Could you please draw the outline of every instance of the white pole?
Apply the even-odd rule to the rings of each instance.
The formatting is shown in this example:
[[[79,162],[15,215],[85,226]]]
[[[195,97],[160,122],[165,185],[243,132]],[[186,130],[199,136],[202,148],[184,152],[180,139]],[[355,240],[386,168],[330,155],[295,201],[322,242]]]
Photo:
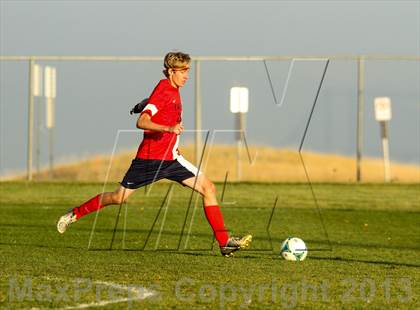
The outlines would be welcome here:
[[[46,126],[48,130],[49,136],[49,174],[52,178],[53,168],[53,164],[54,160],[53,155],[53,131],[55,124],[54,118],[55,114],[54,100],[56,96],[56,68],[47,66],[45,69],[45,77],[44,75],[45,80],[44,84],[45,88],[46,106]]]
[[[376,97],[374,100],[375,116],[376,120],[380,123],[380,133],[382,142],[384,165],[384,176],[385,182],[390,182],[391,180],[390,164],[389,153],[389,133],[388,135],[389,129],[388,124],[392,117],[391,106],[391,99],[388,97]]]
[[[42,96],[42,68],[39,64],[35,64],[33,70],[34,68],[33,77],[33,96],[38,97],[36,101],[37,116],[36,129],[36,168],[38,175],[40,172],[40,168],[41,146],[41,138],[42,108],[42,101],[40,97]]]
[[[34,71],[34,60],[30,57],[29,64],[29,81],[28,104],[28,129],[27,152],[27,180],[30,181],[32,180],[32,169],[33,149],[33,125],[34,95],[33,97],[34,89],[33,77]]]
[[[248,88],[244,87],[232,87],[230,90],[230,111],[238,116],[235,117],[237,134],[236,133],[237,151],[237,182],[241,181],[242,174],[241,171],[241,151],[242,141],[244,136],[245,126],[245,115],[248,111],[249,99],[249,92]]]
[[[364,62],[364,57],[360,56],[357,63],[358,65],[358,91],[357,114],[357,134],[356,149],[357,147],[356,154],[356,179],[359,183],[362,179],[361,163],[363,150],[363,136],[364,136],[363,132],[364,112],[364,77],[365,73]]]
[[[381,124],[381,135],[383,151],[384,165],[384,176],[385,182],[390,182],[391,180],[390,160],[389,155],[389,147],[388,126],[388,122],[386,121],[382,121]]]
[[[36,169],[39,176],[40,171],[40,167],[41,147],[41,130],[42,114],[41,116],[42,110],[42,99],[38,97],[37,102],[37,113],[36,132]]]
[[[54,99],[52,98],[47,98],[46,110],[47,114],[46,126],[48,130],[49,140],[49,176],[52,177],[53,169],[53,138],[54,118]]]
[[[195,61],[195,131],[196,129],[195,136],[195,162],[198,167],[201,156],[201,150],[202,146],[201,139],[201,105],[200,82],[200,63],[199,61]]]
[[[242,177],[241,153],[242,145],[242,141],[244,140],[245,130],[246,125],[245,124],[245,118],[246,114],[244,112],[235,113],[237,114],[237,119],[238,123],[237,127],[238,131],[237,140],[237,181],[241,181]]]
[[[243,113],[236,113],[237,124],[236,129],[238,130],[237,135],[237,181],[240,182],[241,180],[241,137],[241,114]]]
[[[241,180],[242,175],[241,174],[241,153],[240,155],[241,147],[241,141],[239,140],[237,140],[237,181],[240,182]]]

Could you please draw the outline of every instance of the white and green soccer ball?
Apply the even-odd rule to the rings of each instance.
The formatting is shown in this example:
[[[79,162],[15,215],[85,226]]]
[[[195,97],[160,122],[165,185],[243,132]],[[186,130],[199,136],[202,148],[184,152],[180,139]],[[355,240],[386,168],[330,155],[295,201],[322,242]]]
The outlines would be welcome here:
[[[280,249],[280,253],[283,258],[287,260],[294,261],[302,261],[306,258],[308,251],[306,246],[303,240],[299,238],[294,237],[290,237],[283,241],[283,242]]]

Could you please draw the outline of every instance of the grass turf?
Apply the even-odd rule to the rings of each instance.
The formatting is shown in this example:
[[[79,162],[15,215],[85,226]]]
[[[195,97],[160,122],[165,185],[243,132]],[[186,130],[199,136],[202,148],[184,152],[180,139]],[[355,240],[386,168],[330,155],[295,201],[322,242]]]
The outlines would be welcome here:
[[[96,183],[44,183],[4,182],[0,185],[0,225],[1,229],[0,242],[1,259],[0,306],[4,308],[77,308],[99,306],[105,309],[190,307],[199,308],[311,308],[334,309],[341,308],[414,309],[420,307],[420,184],[402,185],[362,184],[314,184],[314,191],[322,216],[322,224],[309,187],[304,184],[229,184],[226,189],[222,208],[227,226],[233,234],[252,233],[254,237],[252,250],[237,253],[234,258],[221,257],[201,208],[201,202],[187,189],[176,184],[166,204],[164,198],[169,188],[168,183],[156,184],[148,188],[148,194],[141,188],[121,209],[112,249],[110,247],[119,206],[108,207],[73,224],[64,235],[58,234],[55,228],[56,219],[72,206],[79,204],[102,190],[104,185]],[[308,258],[302,262],[288,262],[279,258],[278,252],[281,241],[291,235],[303,238],[309,249]],[[141,300],[135,300],[139,295],[126,286],[144,287],[154,292],[154,296]],[[185,234],[181,240],[179,236],[185,221]],[[185,215],[191,199],[191,207],[185,220]]]

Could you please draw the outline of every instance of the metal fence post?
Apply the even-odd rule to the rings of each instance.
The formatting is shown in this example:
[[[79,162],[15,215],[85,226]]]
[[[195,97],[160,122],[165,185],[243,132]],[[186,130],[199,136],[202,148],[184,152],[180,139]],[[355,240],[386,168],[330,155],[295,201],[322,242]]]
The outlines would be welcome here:
[[[357,182],[360,182],[362,178],[361,175],[361,162],[363,150],[363,133],[364,111],[364,79],[365,71],[364,60],[365,62],[363,55],[358,58],[358,94],[357,117],[357,137],[356,168],[356,178]]]
[[[195,60],[195,131],[195,161],[196,165],[198,165],[201,157],[201,148],[202,144],[201,139],[201,105],[200,82],[200,62],[197,60]]]
[[[33,122],[34,104],[33,93],[34,87],[33,83],[34,65],[35,63],[33,58],[29,58],[29,78],[28,101],[28,123],[27,158],[27,180],[30,181],[32,180],[32,168],[33,148]]]

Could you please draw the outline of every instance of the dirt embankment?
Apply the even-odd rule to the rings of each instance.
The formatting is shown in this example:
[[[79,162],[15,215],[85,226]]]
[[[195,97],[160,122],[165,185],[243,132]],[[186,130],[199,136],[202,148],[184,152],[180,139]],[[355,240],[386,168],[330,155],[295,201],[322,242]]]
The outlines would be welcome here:
[[[253,146],[249,148],[250,159],[245,149],[240,150],[240,180],[245,181],[280,182],[306,182],[305,168],[311,181],[318,182],[356,182],[356,163],[354,158],[344,156],[311,152],[302,152],[301,157],[298,152],[292,150]],[[72,163],[57,165],[54,170],[53,179],[57,180],[80,181],[101,181],[116,182],[121,180],[130,164],[132,159],[135,154],[135,150],[127,150],[112,157],[108,155],[98,155],[87,159]],[[236,146],[222,145],[215,145],[207,148],[202,165],[202,169],[213,181],[223,181],[228,173],[228,181],[238,181],[238,152]],[[391,166],[392,180],[396,182],[420,182],[420,166],[402,164],[392,162]],[[363,159],[362,164],[362,178],[364,182],[383,182],[384,178],[383,162],[379,159]],[[181,148],[181,152],[185,158],[195,164],[194,147],[190,145]],[[47,168],[34,176],[34,180],[46,180],[50,178]]]

